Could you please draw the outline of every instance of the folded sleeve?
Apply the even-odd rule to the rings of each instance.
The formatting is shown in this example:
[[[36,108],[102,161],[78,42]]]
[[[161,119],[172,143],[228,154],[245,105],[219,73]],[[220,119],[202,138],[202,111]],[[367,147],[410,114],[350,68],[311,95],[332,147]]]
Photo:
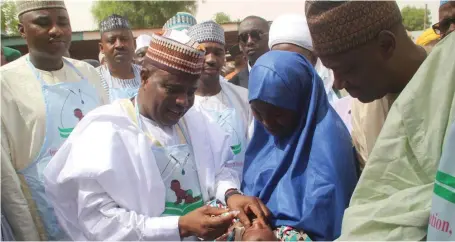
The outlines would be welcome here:
[[[156,180],[151,179],[156,174],[149,171],[154,168],[143,164],[137,147],[142,147],[132,135],[127,136],[123,130],[119,131],[116,125],[98,121],[83,120],[50,162],[44,173],[45,177],[46,192],[53,205],[60,223],[70,237],[74,240],[82,240],[135,241],[142,240],[177,241],[181,240],[178,226],[179,216],[173,216],[167,217],[153,216],[149,214],[159,214],[158,204],[152,207],[151,203],[158,203],[150,197],[150,191],[157,191],[156,196],[161,193],[152,187],[156,185]],[[131,143],[127,138],[132,136]]]
[[[179,216],[161,217],[148,217],[127,209],[121,207],[110,197],[96,181],[92,180],[88,180],[79,182],[78,203],[80,209],[79,222],[85,236],[89,240],[128,241],[134,241],[143,240],[148,241],[152,240],[171,241],[180,241],[178,222]]]

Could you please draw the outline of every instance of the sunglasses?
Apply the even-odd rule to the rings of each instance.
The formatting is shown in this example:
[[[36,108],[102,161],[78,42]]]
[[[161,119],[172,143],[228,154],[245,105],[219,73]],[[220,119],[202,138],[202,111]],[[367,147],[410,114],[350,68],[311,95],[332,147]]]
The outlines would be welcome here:
[[[263,33],[260,31],[256,30],[252,30],[252,31],[240,34],[239,36],[238,34],[238,42],[240,42],[244,44],[248,42],[249,37],[252,37],[250,38],[255,41],[259,41],[263,38],[261,37],[268,34],[269,33]]]
[[[440,22],[433,25],[432,27],[435,33],[439,35],[444,34],[448,31],[451,25],[451,24],[455,24],[455,17],[451,17],[453,18],[446,18],[441,21]]]

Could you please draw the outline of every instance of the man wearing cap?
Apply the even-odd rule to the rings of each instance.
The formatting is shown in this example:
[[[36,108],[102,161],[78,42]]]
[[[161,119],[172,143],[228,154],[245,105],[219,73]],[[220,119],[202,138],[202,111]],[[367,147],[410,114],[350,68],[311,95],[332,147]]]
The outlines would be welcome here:
[[[307,17],[315,51],[325,66],[333,70],[335,77],[334,88],[339,89],[345,88],[354,99],[351,104],[352,112],[352,136],[362,168],[367,160],[380,133],[389,111],[394,101],[418,69],[426,57],[426,52],[423,48],[418,46],[409,38],[403,25],[400,11],[396,3],[392,1],[356,2],[323,2],[317,3],[312,1],[307,4]],[[351,9],[358,14],[347,22],[328,22],[333,20],[332,11],[344,17],[345,11]],[[361,14],[361,8],[372,9],[367,13]],[[333,28],[337,31],[328,31]]]
[[[195,18],[192,14],[185,12],[179,12],[171,18],[164,24],[163,29],[164,30],[177,30],[185,32],[192,26],[196,25],[197,23],[196,19]]]
[[[144,35],[139,35],[136,39],[136,45],[135,56],[134,60],[136,65],[142,66],[145,56],[146,52],[151,40],[151,36],[143,34]]]
[[[1,145],[2,208],[17,240],[61,240],[67,238],[59,226],[51,205],[44,194],[43,171],[49,161],[72,131],[79,120],[74,114],[74,110],[78,109],[84,114],[107,101],[96,70],[87,63],[62,57],[70,45],[71,37],[71,27],[69,18],[63,1],[18,1],[17,6],[19,21],[19,32],[26,41],[29,50],[28,54],[0,68],[2,120]]]
[[[258,58],[268,51],[269,51],[268,43],[269,35],[269,26],[268,22],[264,19],[260,17],[256,16],[248,16],[240,23],[238,33],[238,40],[240,49],[247,58],[248,60],[248,67],[241,71],[230,80],[230,82],[241,87],[248,88],[248,83],[249,73],[252,67]]]
[[[189,28],[188,33],[189,36],[203,45],[205,49],[205,61],[198,88],[196,92],[194,107],[205,115],[210,120],[218,124],[223,130],[231,135],[231,145],[232,151],[235,155],[233,164],[229,164],[241,174],[243,170],[244,155],[247,146],[248,134],[248,128],[252,120],[252,116],[249,105],[247,89],[235,85],[221,80],[221,70],[225,63],[225,37],[223,28],[218,24],[211,20],[197,24]]]
[[[106,64],[97,68],[103,86],[109,98],[110,102],[112,102],[118,99],[129,98],[135,96],[140,85],[140,73],[141,67],[133,63],[135,44],[133,34],[126,19],[118,15],[114,14],[109,16],[100,23],[100,29],[101,39],[99,44],[100,50],[104,55],[105,57]]]
[[[236,213],[231,213],[226,216],[211,216],[226,213],[224,209],[205,207],[204,203],[213,198],[226,202],[230,209],[239,211],[238,216],[243,223],[251,224],[247,215],[253,215],[265,223],[266,218],[270,213],[257,198],[245,196],[237,190],[240,186],[239,172],[228,165],[233,158],[230,137],[215,124],[211,123],[195,109],[191,109],[204,63],[205,54],[202,46],[180,31],[170,30],[161,35],[153,35],[141,72],[141,86],[135,99],[121,99],[88,113],[45,170],[46,191],[55,206],[56,213],[62,226],[73,240],[162,240],[177,241],[194,236],[207,240],[213,239],[225,233]]]
[[[451,51],[455,46],[455,35],[450,34],[435,47],[423,63],[424,54],[416,55],[424,50],[414,49],[401,23],[400,12],[395,2],[310,2],[306,1],[306,12],[315,48],[320,55],[322,62],[334,71],[337,83],[345,86],[350,93],[364,102],[395,92],[400,94],[388,112],[387,119],[378,138],[351,199],[350,206],[345,212],[340,240],[409,240],[416,241],[425,239],[429,219],[432,190],[436,189],[434,181],[439,160],[446,140],[448,128],[454,119],[455,104],[455,68]],[[343,19],[347,16],[358,16],[354,18]],[[328,29],[337,30],[333,35]]]

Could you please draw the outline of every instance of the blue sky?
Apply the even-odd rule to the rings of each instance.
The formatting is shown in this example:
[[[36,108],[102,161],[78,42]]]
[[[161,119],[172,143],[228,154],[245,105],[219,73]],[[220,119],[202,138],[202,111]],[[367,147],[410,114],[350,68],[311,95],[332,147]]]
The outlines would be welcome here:
[[[278,16],[285,13],[304,13],[304,4],[305,0],[248,0],[244,1],[238,0],[232,0],[228,1],[224,0],[198,0],[198,11],[195,15],[198,22],[205,20],[211,19],[216,12],[224,12],[231,16],[231,19],[241,19],[249,15],[257,15],[265,18],[268,20],[273,20]],[[94,1],[92,0],[65,0],[70,17],[73,31],[84,31],[96,29],[97,24],[92,17],[90,9]],[[398,5],[402,8],[408,5],[419,7],[424,7],[426,3],[432,14],[431,22],[434,23],[438,22],[438,15],[439,1],[411,1],[399,0]]]

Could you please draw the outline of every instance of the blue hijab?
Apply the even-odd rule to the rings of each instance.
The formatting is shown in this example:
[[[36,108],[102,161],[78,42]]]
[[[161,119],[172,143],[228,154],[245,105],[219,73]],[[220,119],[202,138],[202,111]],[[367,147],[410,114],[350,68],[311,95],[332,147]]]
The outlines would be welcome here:
[[[341,119],[328,102],[323,83],[310,63],[300,54],[283,51],[270,51],[258,59],[250,73],[249,82],[249,101],[261,100],[270,104],[295,111],[301,115],[298,126],[293,134],[285,138],[271,136],[259,121],[255,120],[254,134],[246,152],[242,189],[245,194],[259,197],[267,206],[273,214],[272,226],[290,226],[307,233],[312,240],[333,240],[339,238],[344,210],[347,208],[358,178],[356,170],[356,159],[349,132]]]

